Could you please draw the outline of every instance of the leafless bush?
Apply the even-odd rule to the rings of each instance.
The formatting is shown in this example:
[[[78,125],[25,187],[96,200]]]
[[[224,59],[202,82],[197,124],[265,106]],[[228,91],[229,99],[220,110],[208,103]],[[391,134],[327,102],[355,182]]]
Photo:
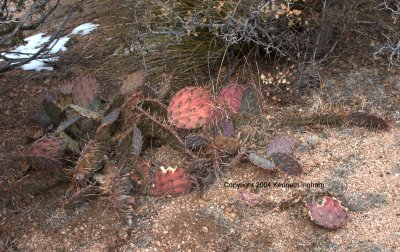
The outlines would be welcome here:
[[[0,53],[0,72],[4,72],[25,64],[34,59],[48,57],[47,53],[56,40],[59,39],[64,27],[72,12],[68,13],[66,19],[60,26],[58,30],[36,53],[26,54],[26,57],[20,58],[22,57],[15,58],[5,56],[5,49],[7,49],[14,44],[22,41],[25,31],[31,31],[40,27],[45,21],[55,10],[58,7],[60,0],[36,0],[32,1],[28,0],[0,0],[0,46],[3,50]],[[17,52],[7,52],[7,54],[17,54]]]
[[[135,26],[131,51],[139,54],[147,71],[166,72],[179,66],[181,72],[196,73],[195,77],[201,76],[208,72],[210,74],[219,73],[222,64],[229,65],[228,75],[241,63],[251,63],[258,59],[263,58],[278,62],[285,62],[285,65],[295,65],[301,73],[310,72],[313,78],[319,74],[314,73],[322,63],[331,62],[332,57],[340,58],[340,53],[347,56],[355,51],[356,44],[349,43],[348,38],[356,37],[350,34],[357,32],[364,34],[363,29],[370,24],[364,23],[363,19],[369,19],[363,13],[363,8],[369,8],[374,0],[347,1],[335,0],[267,0],[229,1],[207,0],[200,1],[182,0],[161,1],[149,0],[133,1],[132,8]]]
[[[380,55],[387,55],[390,65],[395,66],[400,66],[400,30],[399,26],[400,18],[400,0],[391,0],[387,1],[385,0],[380,6],[382,11],[388,12],[391,17],[394,28],[393,30],[390,30],[382,35],[387,39],[383,46],[378,49],[374,54],[375,56]]]
[[[138,1],[134,4],[135,18],[137,22],[138,33],[136,38],[143,43],[138,45],[134,48],[144,51],[147,57],[152,49],[166,46],[177,50],[176,52],[182,55],[184,46],[192,45],[187,41],[196,41],[198,46],[205,40],[209,40],[206,48],[219,50],[216,54],[220,57],[228,57],[239,52],[243,55],[256,51],[273,58],[288,57],[297,62],[303,55],[298,54],[307,46],[306,40],[312,35],[316,35],[312,25],[315,21],[316,14],[321,12],[321,8],[325,8],[326,4],[322,5],[320,1],[273,0],[265,1],[258,0],[244,1],[182,1],[176,0],[167,2],[153,1]],[[162,45],[149,41],[156,36],[167,42]]]

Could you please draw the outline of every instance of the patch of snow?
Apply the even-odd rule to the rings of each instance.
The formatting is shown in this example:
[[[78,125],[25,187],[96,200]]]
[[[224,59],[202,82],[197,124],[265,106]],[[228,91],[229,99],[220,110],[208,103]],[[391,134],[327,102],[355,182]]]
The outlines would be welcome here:
[[[34,54],[38,52],[45,43],[49,42],[51,37],[43,33],[41,33],[25,38],[24,40],[26,44],[16,47],[14,51],[10,53],[2,54],[5,56],[12,59],[20,59],[27,58]],[[46,66],[46,62],[58,60],[58,57],[51,57],[46,59],[39,59],[33,60],[28,63],[20,67],[24,70],[38,70],[36,71],[45,70],[53,70],[53,67]],[[59,40],[53,41],[50,45],[50,49],[49,54],[55,54],[61,51],[66,51],[67,49],[65,46],[67,42],[71,39],[67,36],[63,36]]]
[[[51,50],[50,51],[51,54],[54,54],[61,51],[62,52],[63,52],[67,51],[66,44],[70,39],[70,37],[66,36],[62,37],[57,41],[54,41],[50,46]]]
[[[89,34],[99,26],[99,24],[87,23],[85,23],[73,29],[73,31],[68,35],[85,35]]]
[[[46,70],[50,71],[54,68],[47,66],[47,62],[57,61],[60,58],[54,55],[60,52],[64,52],[68,50],[66,46],[67,43],[73,35],[86,35],[90,33],[97,28],[100,24],[86,23],[77,27],[68,35],[62,37],[57,40],[53,41],[50,45],[48,54],[55,56],[44,59],[39,59],[33,60],[28,63],[21,66],[21,69],[26,70],[37,70],[35,71]],[[49,42],[51,37],[44,33],[39,33],[32,36],[28,37],[24,39],[25,44],[21,45],[17,47],[11,52],[6,53],[2,53],[3,56],[13,59],[18,59],[27,58],[34,54],[38,52],[45,43]]]
[[[33,60],[28,63],[21,66],[21,69],[24,70],[37,70],[35,71],[47,70],[49,71],[53,70],[53,67],[47,66],[45,61],[39,60]]]

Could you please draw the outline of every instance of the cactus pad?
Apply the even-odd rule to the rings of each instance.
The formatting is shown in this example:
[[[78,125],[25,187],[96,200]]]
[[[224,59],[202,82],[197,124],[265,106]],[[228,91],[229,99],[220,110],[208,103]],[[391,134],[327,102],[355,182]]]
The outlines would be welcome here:
[[[57,102],[57,97],[53,92],[46,90],[47,91],[43,91],[40,95],[41,101],[46,101]]]
[[[192,150],[198,150],[207,147],[209,143],[207,139],[207,138],[204,137],[199,135],[190,134],[185,137],[185,147]]]
[[[259,205],[261,200],[260,199],[257,195],[251,192],[245,191],[244,191],[240,193],[241,198],[247,205],[255,207],[255,206]]]
[[[312,221],[318,225],[325,228],[330,229],[334,229],[338,228],[342,226],[347,222],[348,218],[348,214],[346,208],[342,206],[340,201],[332,197],[325,197],[321,205],[317,204],[314,200],[309,207],[308,213]]]
[[[271,161],[255,153],[250,153],[248,156],[249,161],[254,165],[265,170],[270,171],[274,171],[276,167],[274,163],[274,162]]]
[[[58,168],[60,166],[60,162],[65,150],[66,145],[62,139],[52,136],[45,136],[33,142],[28,151],[27,158],[29,164],[37,168],[46,170]]]
[[[242,105],[243,91],[244,91],[243,87],[242,87],[238,85],[228,85],[222,89],[218,98],[217,99],[217,104],[225,107],[230,115],[236,115],[240,110]]]
[[[90,201],[94,199],[100,195],[100,190],[98,186],[93,185],[89,185],[87,186],[79,189],[70,196],[64,203],[64,207],[67,209],[73,209],[81,205],[86,202]]]
[[[189,174],[185,169],[181,168],[173,168],[169,167],[167,168],[161,167],[160,170],[155,173],[153,179],[153,186],[151,190],[151,195],[158,197],[169,196],[174,197],[182,195],[189,192],[192,186],[192,183],[190,179]]]
[[[68,179],[59,175],[59,174],[47,171],[40,171],[36,173],[28,174],[16,181],[12,182],[10,187],[8,190],[14,199],[17,200],[23,199],[27,197],[37,195],[47,191],[52,188],[58,184],[62,182],[67,182]]]
[[[108,187],[109,193],[109,197],[111,204],[114,208],[118,210],[121,210],[128,209],[126,208],[135,204],[135,199],[132,195],[135,189],[131,181],[128,177],[122,176],[118,174],[115,174],[109,178]]]
[[[275,153],[271,155],[271,159],[272,159],[276,166],[280,167],[281,170],[287,174],[296,176],[301,174],[302,172],[302,167],[299,163],[294,157],[289,154],[285,153]]]
[[[73,178],[76,184],[77,185],[82,186],[87,180],[90,177],[98,170],[100,169],[103,163],[104,147],[101,143],[93,141],[89,141],[86,145],[82,151],[80,156],[75,166],[73,173]]]
[[[212,111],[213,103],[210,97],[209,93],[206,89],[197,87],[188,87],[179,91],[172,99],[168,107],[168,118],[169,122],[179,128],[191,129],[196,128],[203,126],[206,122]]]
[[[145,77],[145,73],[143,70],[139,70],[128,75],[124,78],[123,83],[121,87],[121,94],[126,95],[132,94],[138,87],[144,83]]]
[[[83,106],[88,106],[96,97],[98,93],[98,87],[99,85],[96,79],[88,76],[80,76],[73,81],[72,92],[72,94],[73,100],[76,105]]]
[[[281,136],[274,138],[268,146],[267,148],[267,152],[268,156],[270,156],[275,153],[284,153],[291,154],[294,148],[294,138],[288,135],[283,135],[285,136]]]
[[[351,125],[356,125],[356,126],[369,128],[376,129],[386,130],[390,127],[388,123],[383,119],[374,115],[369,114],[365,112],[353,112],[348,115]]]
[[[52,124],[52,119],[49,117],[44,109],[41,109],[35,116],[35,120],[44,130]]]
[[[243,96],[241,109],[241,113],[244,114],[251,114],[249,115],[259,114],[260,112],[260,103],[257,97],[256,92],[251,88],[247,87],[243,92]]]
[[[77,113],[79,116],[87,118],[90,120],[99,121],[101,120],[101,115],[96,112],[90,110],[80,106],[72,104],[71,104],[67,106],[67,109],[69,109],[73,112]]]
[[[142,152],[143,144],[143,137],[142,133],[139,128],[135,127],[133,127],[132,144],[131,143],[132,154],[137,157],[139,157],[141,152]]]

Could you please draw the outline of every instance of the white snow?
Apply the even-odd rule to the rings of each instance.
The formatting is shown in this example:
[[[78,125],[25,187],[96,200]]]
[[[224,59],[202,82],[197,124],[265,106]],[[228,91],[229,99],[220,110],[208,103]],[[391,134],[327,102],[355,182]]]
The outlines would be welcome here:
[[[98,24],[89,23],[85,23],[77,27],[69,34],[60,38],[57,40],[52,42],[49,47],[48,55],[54,55],[54,57],[50,57],[45,59],[39,59],[33,60],[28,63],[20,67],[24,70],[34,70],[38,71],[43,70],[53,70],[52,66],[47,66],[46,62],[57,61],[59,57],[55,56],[58,52],[63,52],[67,51],[66,44],[70,39],[74,35],[85,35],[89,34],[99,26]],[[48,35],[43,33],[39,33],[32,36],[28,37],[24,39],[25,44],[21,45],[17,47],[11,52],[1,54],[4,56],[12,59],[16,59],[27,58],[34,54],[38,52],[45,43],[49,42],[51,37]]]
[[[86,35],[90,33],[94,30],[99,26],[99,24],[87,23],[85,23],[73,29],[73,31],[69,34],[72,35]]]

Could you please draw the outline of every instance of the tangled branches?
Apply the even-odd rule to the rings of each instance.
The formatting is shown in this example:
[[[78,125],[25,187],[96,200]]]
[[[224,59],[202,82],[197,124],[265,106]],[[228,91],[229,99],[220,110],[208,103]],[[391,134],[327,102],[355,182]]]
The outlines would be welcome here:
[[[24,0],[15,1],[9,0],[0,0],[0,48],[6,48],[22,40],[24,35],[24,31],[29,31],[34,30],[44,23],[47,18],[55,11],[61,0],[39,0],[31,2]],[[46,55],[51,48],[60,37],[65,25],[74,11],[70,10],[67,14],[65,20],[60,26],[57,32],[40,48],[34,53],[26,54],[26,57],[15,57],[5,56],[5,51],[0,51],[0,72],[4,72],[15,68],[25,64],[34,59],[41,58],[45,58],[49,55]],[[17,54],[17,52],[7,52],[7,55],[13,54]]]
[[[296,66],[300,69],[305,69],[312,65],[312,70],[316,68],[323,62],[327,62],[332,55],[336,53],[338,41],[340,42],[350,16],[355,7],[348,3],[340,1],[292,0],[272,0],[230,1],[206,0],[198,2],[187,0],[174,0],[165,2],[151,1],[134,1],[132,8],[134,15],[135,30],[133,36],[131,51],[138,54],[142,60],[147,71],[154,72],[154,75],[170,71],[178,65],[186,75],[200,78],[207,73],[211,77],[217,74],[219,80],[221,65],[229,67],[225,79],[243,62],[252,62],[261,58]]]
[[[400,66],[400,29],[395,30],[391,30],[389,34],[383,34],[386,39],[386,43],[375,52],[373,55],[388,54],[389,64],[393,66]],[[392,19],[393,24],[400,22],[400,0],[385,1],[380,5],[382,10],[390,13]],[[398,28],[398,23],[397,26]]]

